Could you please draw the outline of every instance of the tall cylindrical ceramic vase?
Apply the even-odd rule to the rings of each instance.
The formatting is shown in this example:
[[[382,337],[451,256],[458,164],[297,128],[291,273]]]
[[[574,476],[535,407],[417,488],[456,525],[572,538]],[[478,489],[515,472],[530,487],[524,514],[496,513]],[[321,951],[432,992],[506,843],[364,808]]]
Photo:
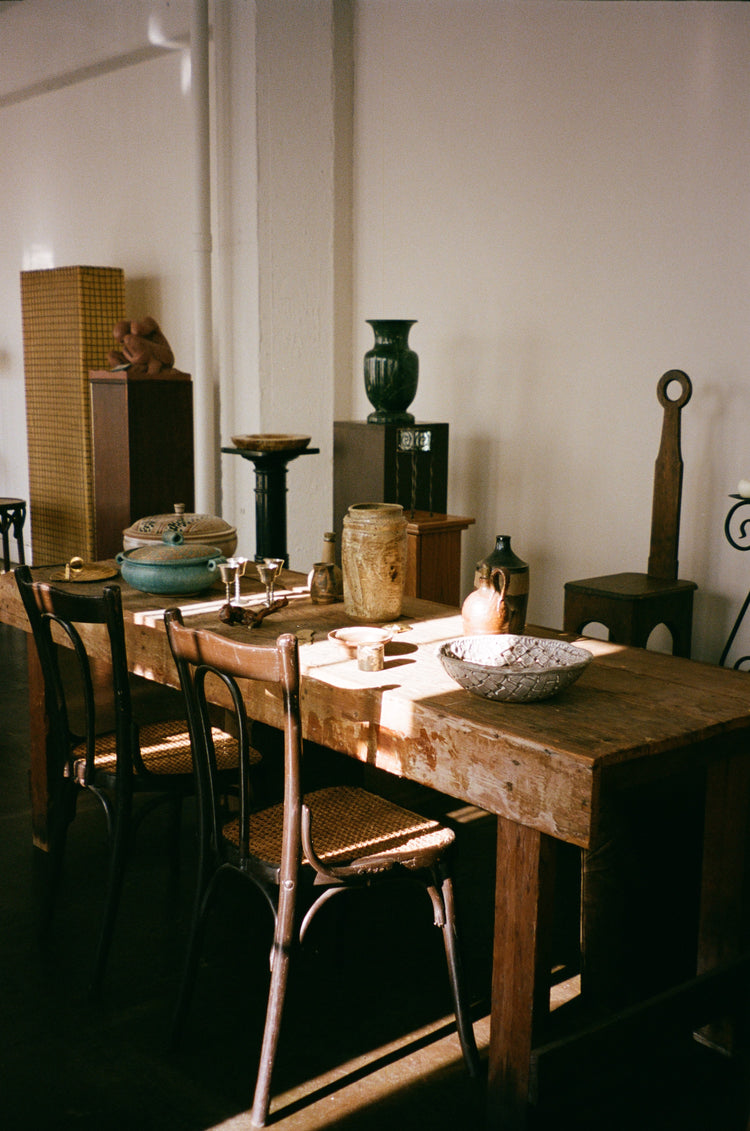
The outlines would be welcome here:
[[[406,522],[401,505],[384,503],[361,503],[350,506],[344,518],[341,544],[343,581],[344,609],[349,617],[365,623],[390,621],[399,617],[402,609],[406,562]]]

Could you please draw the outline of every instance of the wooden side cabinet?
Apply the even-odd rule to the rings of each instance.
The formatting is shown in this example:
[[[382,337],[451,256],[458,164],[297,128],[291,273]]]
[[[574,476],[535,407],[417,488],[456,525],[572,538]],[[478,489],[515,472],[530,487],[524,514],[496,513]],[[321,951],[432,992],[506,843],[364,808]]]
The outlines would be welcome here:
[[[192,384],[190,375],[176,370],[168,370],[156,377],[132,377],[128,370],[116,371],[90,371],[96,556],[99,560],[113,557],[122,549],[124,529],[137,520],[152,514],[172,513],[175,503],[183,503],[187,512],[194,510],[194,472]]]
[[[453,606],[461,606],[461,536],[463,531],[474,522],[474,518],[418,511],[407,511],[407,558],[404,594]]]

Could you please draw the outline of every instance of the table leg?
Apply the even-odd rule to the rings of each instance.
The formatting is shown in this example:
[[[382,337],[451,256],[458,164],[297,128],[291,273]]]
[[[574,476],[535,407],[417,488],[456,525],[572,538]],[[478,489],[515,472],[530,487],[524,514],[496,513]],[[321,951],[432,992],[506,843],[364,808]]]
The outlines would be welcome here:
[[[744,750],[709,764],[707,774],[706,807],[698,953],[698,974],[738,957],[750,946],[750,758]],[[730,1053],[736,1044],[734,1019],[728,1018],[723,1022],[707,1027],[697,1034],[699,1039]]]
[[[554,879],[554,842],[541,833],[498,816],[494,940],[488,1085],[488,1128],[519,1131],[526,1125],[532,1047],[540,1025],[549,1015],[550,953],[552,902]]]

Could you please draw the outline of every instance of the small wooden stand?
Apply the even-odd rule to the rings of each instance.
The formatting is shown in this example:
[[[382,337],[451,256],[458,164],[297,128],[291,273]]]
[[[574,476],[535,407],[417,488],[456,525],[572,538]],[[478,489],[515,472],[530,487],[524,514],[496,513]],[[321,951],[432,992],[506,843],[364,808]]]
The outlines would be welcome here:
[[[461,606],[460,574],[461,564],[461,533],[474,522],[474,518],[441,514],[432,514],[426,511],[406,511],[407,524],[407,560],[404,594],[452,606]]]

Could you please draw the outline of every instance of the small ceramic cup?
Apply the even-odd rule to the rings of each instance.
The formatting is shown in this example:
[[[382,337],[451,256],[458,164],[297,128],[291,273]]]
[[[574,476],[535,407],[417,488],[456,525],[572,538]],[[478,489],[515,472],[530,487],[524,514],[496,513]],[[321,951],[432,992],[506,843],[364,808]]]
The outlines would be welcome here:
[[[367,642],[358,644],[357,653],[358,669],[365,671],[378,671],[383,669],[384,665],[384,644],[381,642]]]

